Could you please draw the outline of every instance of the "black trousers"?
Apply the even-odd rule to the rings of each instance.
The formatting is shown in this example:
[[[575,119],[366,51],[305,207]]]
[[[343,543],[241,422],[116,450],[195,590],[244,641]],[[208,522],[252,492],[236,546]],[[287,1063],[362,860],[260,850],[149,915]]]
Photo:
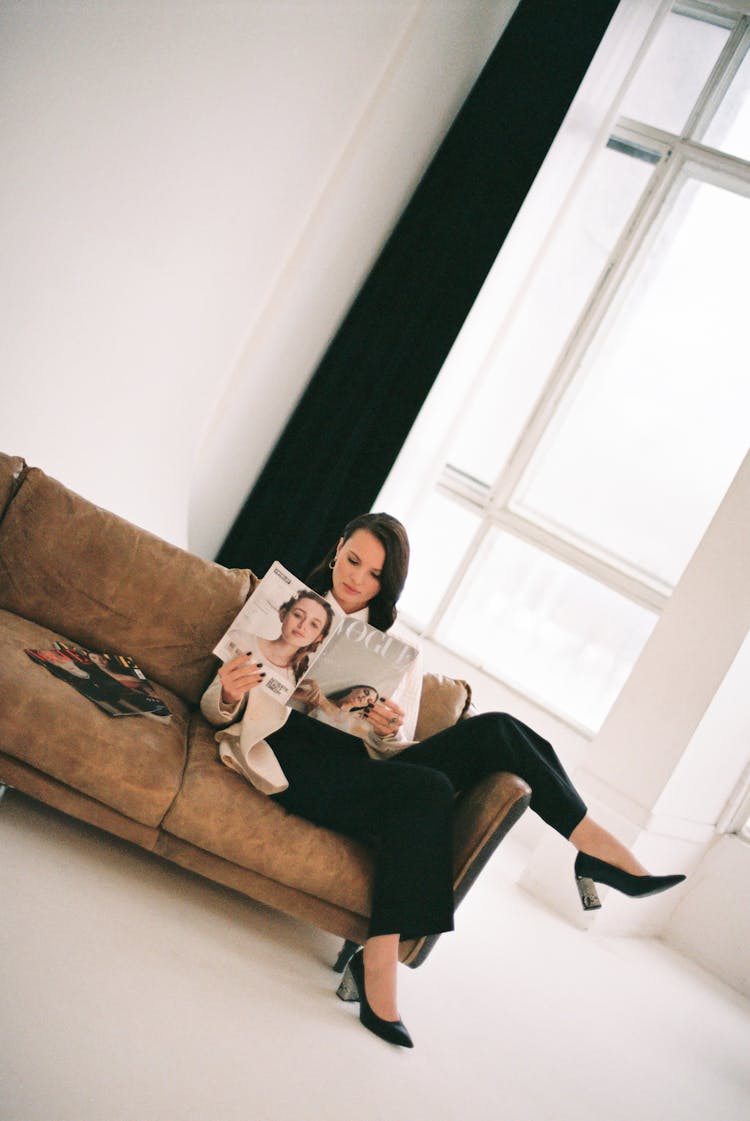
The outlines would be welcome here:
[[[452,828],[455,794],[468,790],[493,772],[509,771],[526,780],[532,789],[531,807],[548,824],[567,838],[586,814],[586,808],[549,743],[523,723],[506,714],[490,713],[470,718],[384,761],[371,760],[360,739],[292,711],[286,724],[268,738],[290,783],[288,789],[272,797],[284,808],[315,823],[352,836],[376,839],[377,848],[370,935],[397,934],[408,939],[453,930],[452,853]]]

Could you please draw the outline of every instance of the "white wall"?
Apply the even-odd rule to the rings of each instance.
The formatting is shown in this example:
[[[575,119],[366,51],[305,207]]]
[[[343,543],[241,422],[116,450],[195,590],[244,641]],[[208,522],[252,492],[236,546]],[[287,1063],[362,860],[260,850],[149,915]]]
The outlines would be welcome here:
[[[683,893],[662,935],[668,943],[746,996],[750,997],[750,877],[748,873],[748,843],[735,836],[718,836],[691,877],[691,889]]]
[[[82,0],[22,2],[0,8],[0,245],[0,302],[0,448],[26,457],[86,496],[180,545],[213,555],[352,297],[511,15],[515,0],[249,0],[98,3]]]

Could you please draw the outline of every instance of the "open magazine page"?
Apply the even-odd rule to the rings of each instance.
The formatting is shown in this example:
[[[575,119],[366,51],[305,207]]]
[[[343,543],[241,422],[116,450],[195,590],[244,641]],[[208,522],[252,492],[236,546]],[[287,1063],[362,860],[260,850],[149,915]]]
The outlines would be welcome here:
[[[274,562],[212,652],[225,663],[241,654],[251,654],[254,661],[261,663],[265,678],[259,687],[281,702],[286,703],[302,678],[317,661],[334,635],[340,616],[330,604],[293,575],[278,562]]]
[[[151,684],[133,660],[126,655],[99,653],[66,642],[55,642],[51,649],[29,649],[25,651],[32,661],[45,667],[53,676],[67,683],[109,715],[113,717],[137,716],[170,717],[170,710],[161,699],[153,694]]]
[[[320,658],[306,675],[290,703],[291,707],[325,723],[367,740],[372,738],[372,727],[366,720],[369,709],[378,699],[392,696],[408,667],[419,654],[416,648],[359,620],[344,617],[335,635]]]

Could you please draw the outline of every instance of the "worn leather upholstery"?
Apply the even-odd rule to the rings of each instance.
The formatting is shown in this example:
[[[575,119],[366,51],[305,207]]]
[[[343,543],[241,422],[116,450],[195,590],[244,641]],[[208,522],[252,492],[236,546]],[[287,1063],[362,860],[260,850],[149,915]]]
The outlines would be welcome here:
[[[191,555],[78,496],[36,468],[30,468],[0,523],[0,606],[93,649],[127,653],[135,659],[147,675],[190,702],[196,704],[216,664],[211,650],[245,601],[256,579],[246,570],[229,570]]]
[[[256,580],[248,570],[229,570],[194,557],[81,498],[17,456],[0,455],[0,782],[260,901],[344,937],[360,941],[366,937],[374,857],[366,842],[347,838],[290,815],[220,763],[213,733],[195,707],[217,664],[210,651],[238,611]],[[173,716],[112,718],[25,655],[24,648],[45,648],[57,639],[72,640],[93,649],[130,654],[141,665]],[[457,803],[453,871],[457,903],[500,839],[530,801],[528,787],[513,775],[494,775]],[[454,723],[470,712],[471,694],[468,684],[438,675],[425,676],[417,731],[420,739]],[[435,938],[401,943],[400,958],[413,966],[424,960]]]
[[[3,694],[9,701],[0,705],[0,745],[5,753],[143,824],[157,827],[177,794],[185,765],[189,708],[180,697],[160,685],[154,689],[172,712],[171,718],[136,717],[112,718],[100,710],[96,705],[27,657],[25,648],[49,648],[55,640],[66,637],[0,609],[0,660]]]

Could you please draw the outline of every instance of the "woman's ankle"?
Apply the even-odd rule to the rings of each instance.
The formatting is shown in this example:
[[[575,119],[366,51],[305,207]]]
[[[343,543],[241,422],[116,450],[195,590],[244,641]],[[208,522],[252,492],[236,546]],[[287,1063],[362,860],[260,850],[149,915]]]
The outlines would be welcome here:
[[[365,942],[363,953],[366,995],[372,1011],[383,1020],[398,1020],[397,981],[398,951],[399,940],[398,935],[375,936]]]
[[[614,866],[633,875],[648,875],[648,871],[625,845],[595,821],[586,815],[569,836],[570,842],[580,851]]]

